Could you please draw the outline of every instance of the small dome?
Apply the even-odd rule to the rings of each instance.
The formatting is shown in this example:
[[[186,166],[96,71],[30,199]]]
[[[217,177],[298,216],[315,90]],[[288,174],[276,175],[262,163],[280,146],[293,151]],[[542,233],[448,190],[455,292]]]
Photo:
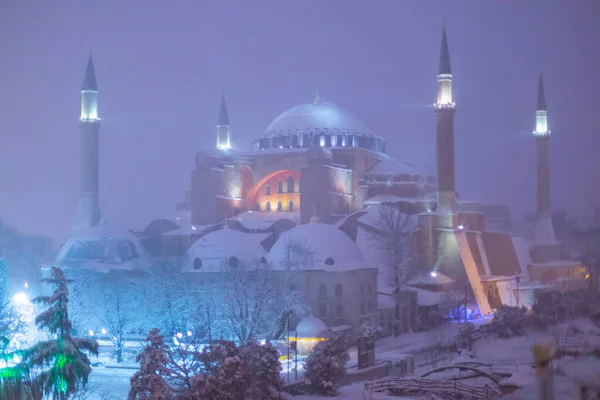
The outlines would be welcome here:
[[[286,269],[290,268],[333,271],[341,271],[368,268],[356,244],[351,240],[349,236],[335,226],[317,222],[304,224],[283,233],[270,250],[268,259],[276,270]]]
[[[117,265],[123,266],[135,260],[140,259],[142,253],[142,249],[137,238],[129,230],[106,224],[102,224],[79,232],[70,236],[59,252],[56,262],[62,266],[77,266],[86,267],[113,268]]]
[[[367,128],[355,117],[341,108],[328,102],[323,102],[319,101],[308,104],[302,104],[294,107],[286,111],[276,118],[270,125],[265,132],[267,136],[282,134],[294,133],[297,131],[310,132],[317,131],[335,133],[351,133],[367,135],[372,135],[372,132]]]
[[[323,337],[323,335],[328,329],[325,323],[319,319],[311,315],[304,318],[297,324],[296,330],[298,337],[303,338],[318,338]]]
[[[225,228],[207,234],[199,238],[187,251],[187,256],[188,270],[196,272],[220,272],[225,263],[236,264],[241,263],[250,263],[259,260],[264,255],[265,251],[261,243],[269,234],[257,234],[245,233],[233,229]]]

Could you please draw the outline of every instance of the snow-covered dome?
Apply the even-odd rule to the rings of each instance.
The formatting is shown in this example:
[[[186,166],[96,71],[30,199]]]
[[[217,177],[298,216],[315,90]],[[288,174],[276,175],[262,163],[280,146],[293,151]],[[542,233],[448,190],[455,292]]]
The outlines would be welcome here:
[[[334,132],[372,135],[372,132],[359,121],[356,117],[339,107],[328,102],[318,101],[308,104],[300,104],[286,111],[280,115],[270,124],[265,133],[269,136],[276,134],[285,134],[295,132],[298,130],[310,132],[315,131],[330,131]]]
[[[246,233],[225,227],[225,228],[207,234],[199,238],[187,251],[187,256],[188,270],[198,272],[220,272],[225,263],[239,262],[248,263],[258,260],[266,253],[261,243],[269,234]]]
[[[322,337],[324,332],[325,332],[329,329],[324,322],[311,315],[304,318],[297,324],[296,331],[299,338],[318,338]]]
[[[385,153],[386,149],[386,143],[384,139],[376,135],[353,115],[332,103],[321,101],[318,96],[312,103],[298,105],[286,111],[273,120],[265,132],[265,137],[254,142],[254,150],[263,150],[271,148],[304,148],[312,146],[331,147],[357,147]]]
[[[305,269],[335,271],[342,271],[369,268],[356,244],[351,240],[349,236],[335,226],[318,222],[312,222],[308,224],[301,225],[283,233],[273,246],[269,254],[268,259],[275,269]]]
[[[112,225],[102,224],[76,233],[70,236],[62,247],[58,255],[56,263],[62,266],[75,266],[99,268],[123,268],[140,259],[143,253],[142,247],[137,239],[129,230]]]

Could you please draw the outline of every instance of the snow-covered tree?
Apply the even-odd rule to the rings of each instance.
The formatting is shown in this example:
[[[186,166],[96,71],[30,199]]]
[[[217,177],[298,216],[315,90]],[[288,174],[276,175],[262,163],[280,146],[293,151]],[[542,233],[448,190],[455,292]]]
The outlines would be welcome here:
[[[218,340],[206,347],[197,357],[203,364],[204,373],[196,376],[193,381],[193,390],[190,399],[201,399],[222,400],[245,399],[251,385],[251,375],[239,348],[237,348],[234,342]]]
[[[365,319],[357,330],[356,332],[359,337],[365,337],[374,336],[376,339],[384,335],[385,331],[381,325],[378,319],[378,314],[370,313]]]
[[[170,371],[167,366],[168,361],[166,353],[167,348],[163,338],[159,333],[159,329],[152,329],[149,334],[146,340],[146,345],[140,354],[136,357],[136,361],[140,363],[140,368],[130,379],[130,390],[128,396],[128,400],[168,400],[173,398],[172,391],[165,379],[170,375]]]
[[[280,375],[282,368],[277,349],[269,343],[262,345],[255,340],[251,340],[240,347],[242,357],[245,361],[245,367],[249,370],[250,376],[250,384],[245,399],[252,400],[273,400],[278,399],[283,383]]]
[[[318,343],[313,348],[304,365],[305,371],[305,382],[313,392],[323,395],[335,395],[339,386],[339,382],[346,374],[345,365],[349,358],[346,336],[340,335]]]
[[[369,242],[377,255],[377,263],[383,268],[382,272],[386,277],[395,296],[396,303],[395,312],[394,335],[398,336],[400,332],[400,290],[407,286],[421,271],[411,259],[411,235],[416,227],[415,216],[404,213],[395,206],[381,203],[377,210],[373,211],[366,223],[361,226],[369,233]]]
[[[47,329],[51,336],[50,340],[40,342],[25,352],[23,364],[29,368],[36,368],[40,370],[37,379],[42,385],[46,395],[50,395],[55,399],[64,400],[76,392],[78,386],[86,384],[91,370],[90,361],[84,351],[98,355],[98,345],[96,340],[76,338],[71,337],[71,322],[68,315],[68,298],[69,292],[67,286],[69,282],[64,276],[63,271],[57,267],[52,267],[50,277],[41,281],[53,285],[54,289],[52,296],[39,296],[32,301],[48,306],[48,309],[36,316],[35,322],[40,329]]]
[[[525,334],[527,309],[524,307],[514,307],[503,305],[498,308],[494,314],[493,322],[498,328],[497,332],[499,337],[504,338],[508,338],[516,336],[521,336]]]
[[[276,321],[283,311],[293,306],[294,297],[289,296],[289,288],[283,286],[268,263],[259,261],[248,263],[243,263],[232,257],[228,262],[224,263],[223,268],[224,277],[220,284],[217,297],[218,305],[217,310],[220,314],[219,318],[226,326],[225,330],[230,332],[230,336],[242,343],[260,336],[267,336],[277,328]]]

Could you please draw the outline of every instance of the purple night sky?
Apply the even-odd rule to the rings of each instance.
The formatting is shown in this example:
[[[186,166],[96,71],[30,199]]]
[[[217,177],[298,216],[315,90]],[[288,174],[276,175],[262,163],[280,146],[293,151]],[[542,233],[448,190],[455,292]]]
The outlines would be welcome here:
[[[432,174],[435,170],[435,119],[432,107],[435,97],[442,19],[446,18],[457,108],[455,132],[457,190],[463,197],[478,201],[509,204],[514,219],[535,210],[535,146],[533,134],[538,73],[544,73],[550,128],[553,208],[584,216],[600,203],[600,131],[598,127],[598,92],[600,88],[600,2],[595,0],[465,1],[334,0],[270,1],[90,1],[0,1],[0,217],[23,231],[46,233],[61,243],[70,230],[78,193],[80,91],[90,46],[93,53],[100,95],[100,199],[109,221],[135,229],[142,228],[153,218],[168,216],[188,185],[196,151],[213,147],[221,92],[225,90],[232,126],[232,137],[235,147],[247,147],[280,113],[300,103],[312,101],[317,84],[323,99],[340,105],[388,140],[388,152]]]

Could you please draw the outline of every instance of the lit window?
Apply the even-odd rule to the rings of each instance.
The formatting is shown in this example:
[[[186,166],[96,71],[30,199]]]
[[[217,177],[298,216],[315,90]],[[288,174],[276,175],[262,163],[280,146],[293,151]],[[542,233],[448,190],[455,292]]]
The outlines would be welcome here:
[[[300,191],[300,185],[299,187],[300,182],[297,180],[295,181],[294,182],[294,191],[295,193],[299,193]]]

